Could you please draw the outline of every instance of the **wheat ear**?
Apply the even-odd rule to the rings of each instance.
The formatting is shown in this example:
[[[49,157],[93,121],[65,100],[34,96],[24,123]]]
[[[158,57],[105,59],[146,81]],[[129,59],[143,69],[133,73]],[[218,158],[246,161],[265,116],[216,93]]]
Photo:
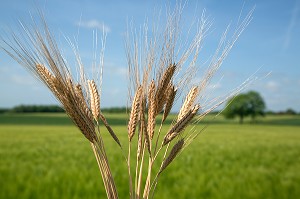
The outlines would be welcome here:
[[[194,103],[198,95],[199,91],[199,87],[197,86],[193,87],[192,87],[185,99],[185,100],[182,106],[178,115],[178,117],[177,121],[181,120],[184,115],[190,110]]]
[[[155,118],[156,112],[155,107],[156,109],[155,92],[155,84],[154,80],[152,80],[149,87],[148,96],[148,118],[147,129],[149,136],[150,140],[152,140],[154,135],[155,123]]]
[[[173,140],[176,136],[180,134],[193,118],[197,113],[200,107],[199,105],[196,105],[191,109],[178,121],[177,122],[169,131],[165,136],[163,142],[163,146],[167,144]]]
[[[38,73],[41,78],[52,91],[55,88],[53,80],[55,79],[55,77],[46,67],[41,64],[36,64],[36,69]]]
[[[157,90],[155,95],[156,101],[156,114],[159,114],[162,110],[166,100],[166,91],[172,78],[174,74],[176,69],[176,65],[174,64],[173,64],[168,67],[167,68],[163,74],[161,78],[157,87]]]
[[[74,88],[75,92],[76,99],[78,102],[80,108],[81,106],[82,111],[86,113],[86,114],[90,120],[93,120],[93,116],[90,109],[89,109],[84,96],[83,93],[82,88],[80,84],[76,84]]]
[[[53,93],[57,99],[61,101],[62,103],[66,101],[64,91],[64,87],[60,81],[43,65],[41,64],[36,64],[36,70],[39,76]]]
[[[36,68],[38,73],[41,78],[51,90],[55,96],[59,99],[64,106],[67,114],[68,114],[77,127],[80,129],[83,134],[90,142],[94,142],[95,138],[95,133],[93,125],[90,121],[89,112],[90,111],[82,106],[82,103],[80,107],[78,107],[79,106],[74,107],[73,97],[72,93],[68,92],[65,91],[69,90],[72,91],[73,89],[70,80],[67,82],[69,87],[67,87],[60,81],[44,66],[40,64],[36,64]],[[80,108],[84,108],[80,110]],[[76,92],[76,87],[75,90]]]
[[[140,110],[141,114],[140,112],[141,122],[142,131],[144,134],[144,138],[146,146],[148,150],[150,157],[151,155],[151,143],[149,134],[147,130],[146,117],[145,119],[146,99],[145,97],[142,102],[141,111]]]
[[[172,162],[179,153],[183,147],[184,143],[184,139],[183,138],[179,140],[173,147],[167,158],[164,160],[160,169],[159,172],[160,173]]]
[[[165,121],[167,117],[170,112],[174,102],[177,91],[177,90],[173,84],[172,86],[170,86],[167,93],[168,93],[167,96],[166,103],[163,115],[162,122],[164,122]]]
[[[74,122],[76,126],[80,129],[82,133],[91,143],[95,143],[96,139],[97,141],[96,134],[94,127],[92,126],[92,122],[88,122],[81,117],[78,117],[78,113],[74,112],[73,112],[70,110],[66,109],[66,111],[67,113]]]
[[[100,99],[96,84],[95,84],[94,80],[89,80],[88,82],[88,86],[90,94],[90,104],[92,113],[95,120],[98,121],[100,114]]]
[[[136,127],[138,122],[138,118],[140,107],[142,91],[142,86],[139,86],[135,94],[132,105],[131,110],[128,126],[128,136],[130,141],[131,141],[135,133]]]

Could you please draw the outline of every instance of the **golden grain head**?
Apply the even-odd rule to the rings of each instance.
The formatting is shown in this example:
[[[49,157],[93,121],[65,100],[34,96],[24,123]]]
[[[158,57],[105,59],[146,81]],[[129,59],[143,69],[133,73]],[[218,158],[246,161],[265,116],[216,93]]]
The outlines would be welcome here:
[[[169,143],[170,142],[182,132],[188,125],[197,113],[200,107],[198,104],[191,109],[178,121],[175,124],[169,131],[165,136],[163,141],[163,145],[165,145]]]
[[[160,173],[165,169],[166,169],[169,164],[173,161],[182,149],[184,145],[184,140],[183,138],[181,139],[173,146],[171,151],[168,156],[163,162],[159,172]]]
[[[156,109],[155,92],[155,83],[153,79],[152,82],[150,84],[148,94],[148,113],[147,130],[151,141],[153,139],[155,126]]]
[[[143,90],[142,86],[139,86],[135,94],[132,105],[131,110],[128,126],[128,136],[130,141],[132,140],[133,136],[134,136],[138,121],[138,117],[141,103],[141,97]]]
[[[163,115],[163,117],[162,121],[164,122],[169,114],[173,106],[174,101],[176,96],[177,90],[174,85],[171,85],[168,90],[167,92],[168,94],[167,93],[167,98],[165,108]]]
[[[194,88],[193,86],[187,95],[183,104],[179,112],[177,121],[179,121],[190,109],[194,104],[196,99],[197,99],[197,97],[199,93],[199,88],[198,86],[194,86]]]
[[[36,70],[38,74],[42,81],[43,80],[46,84],[51,90],[54,88],[54,82],[53,82],[55,78],[55,77],[44,65],[40,64],[36,64]]]
[[[100,114],[100,97],[98,92],[97,87],[94,80],[89,80],[88,82],[88,86],[90,94],[90,105],[93,116],[96,121],[98,121]]]
[[[167,95],[166,90],[167,90],[169,85],[170,85],[171,79],[172,79],[176,69],[176,65],[174,64],[172,64],[166,69],[161,78],[157,87],[156,94],[155,92],[156,108],[156,114],[159,114],[162,110],[166,102]]]

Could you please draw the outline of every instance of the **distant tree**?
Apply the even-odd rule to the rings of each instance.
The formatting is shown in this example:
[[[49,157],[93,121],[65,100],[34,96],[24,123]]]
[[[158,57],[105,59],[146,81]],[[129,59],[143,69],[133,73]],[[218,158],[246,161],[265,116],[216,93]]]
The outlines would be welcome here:
[[[298,113],[296,111],[290,108],[288,108],[285,112],[285,114],[290,115],[295,115]]]
[[[20,106],[16,106],[10,110],[10,112],[17,113],[27,113],[44,112],[51,113],[64,112],[64,109],[59,106],[55,105],[18,105]]]
[[[243,120],[245,116],[247,116],[248,113],[246,112],[247,108],[247,106],[246,95],[244,94],[239,94],[241,95],[237,95],[234,99],[233,97],[227,104],[227,106],[223,112],[226,118],[232,119],[236,117],[237,115],[240,119],[240,123],[243,123]]]
[[[263,99],[258,92],[252,91],[251,91],[246,94],[248,99],[248,108],[249,114],[251,117],[253,122],[255,120],[256,116],[264,116],[264,112],[266,107]]]
[[[250,92],[244,94],[240,94],[233,98],[227,102],[227,105],[223,113],[226,118],[234,118],[238,115],[240,123],[243,123],[243,121],[246,116],[251,116],[253,122],[258,115],[262,116],[264,115],[265,105],[263,98],[261,97],[259,93],[254,91],[250,91]]]
[[[276,112],[272,110],[269,110],[264,113],[267,115],[273,115],[278,114]]]
[[[0,114],[3,113],[5,113],[9,111],[9,109],[5,108],[0,108]]]
[[[100,110],[104,113],[126,113],[128,109],[129,111],[130,109],[126,107],[111,107],[109,108],[104,108]]]

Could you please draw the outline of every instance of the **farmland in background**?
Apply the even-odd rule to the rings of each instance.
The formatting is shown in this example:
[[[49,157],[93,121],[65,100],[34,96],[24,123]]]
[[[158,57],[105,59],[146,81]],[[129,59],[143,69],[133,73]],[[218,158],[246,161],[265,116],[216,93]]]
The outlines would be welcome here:
[[[207,129],[171,164],[163,174],[157,187],[156,198],[186,198],[225,199],[239,198],[248,199],[252,198],[271,199],[300,198],[300,116],[283,116],[268,116],[261,118],[254,124],[246,120],[244,125],[240,125],[237,121],[224,120],[222,116],[215,118],[209,116],[197,125],[198,130],[209,124]],[[8,113],[0,115],[0,198],[11,199],[19,198],[26,199],[42,198],[47,199],[65,199],[88,198],[93,199],[106,197],[99,171],[89,143],[70,121],[64,113],[44,113],[16,114]],[[119,192],[121,198],[128,198],[128,181],[126,167],[121,151],[104,128],[102,132],[106,143],[106,147],[109,159]],[[126,149],[127,149],[127,127],[126,114],[106,114],[107,118]],[[167,126],[164,131],[168,130]]]

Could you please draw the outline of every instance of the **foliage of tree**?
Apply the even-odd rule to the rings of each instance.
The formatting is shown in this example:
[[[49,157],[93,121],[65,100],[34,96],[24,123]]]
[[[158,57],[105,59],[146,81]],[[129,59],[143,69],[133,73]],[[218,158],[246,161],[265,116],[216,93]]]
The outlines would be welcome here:
[[[12,113],[54,113],[65,112],[63,108],[59,106],[55,105],[20,105],[9,109],[10,108],[0,108],[0,114],[9,112]],[[110,108],[105,108],[101,109],[102,112],[107,113],[125,113],[130,109],[126,107],[108,107]]]
[[[53,112],[57,113],[58,112],[64,112],[64,109],[62,107],[55,105],[19,105],[21,106],[17,106],[11,109],[10,112],[19,113],[26,113],[43,112],[49,112],[47,113]]]
[[[125,107],[112,107],[108,108],[104,108],[100,110],[104,113],[125,113],[129,111],[127,110],[131,110],[129,108]]]
[[[249,93],[240,94],[231,99],[227,102],[227,105],[223,113],[226,118],[234,118],[238,115],[240,123],[243,123],[244,118],[248,116],[250,116],[253,122],[257,116],[264,116],[265,107],[265,103],[263,99],[258,92],[252,91],[247,92]]]
[[[9,109],[5,108],[0,108],[0,114],[3,113],[5,113],[9,111]]]
[[[289,108],[284,112],[288,115],[295,115],[298,113],[296,111],[290,108]]]

